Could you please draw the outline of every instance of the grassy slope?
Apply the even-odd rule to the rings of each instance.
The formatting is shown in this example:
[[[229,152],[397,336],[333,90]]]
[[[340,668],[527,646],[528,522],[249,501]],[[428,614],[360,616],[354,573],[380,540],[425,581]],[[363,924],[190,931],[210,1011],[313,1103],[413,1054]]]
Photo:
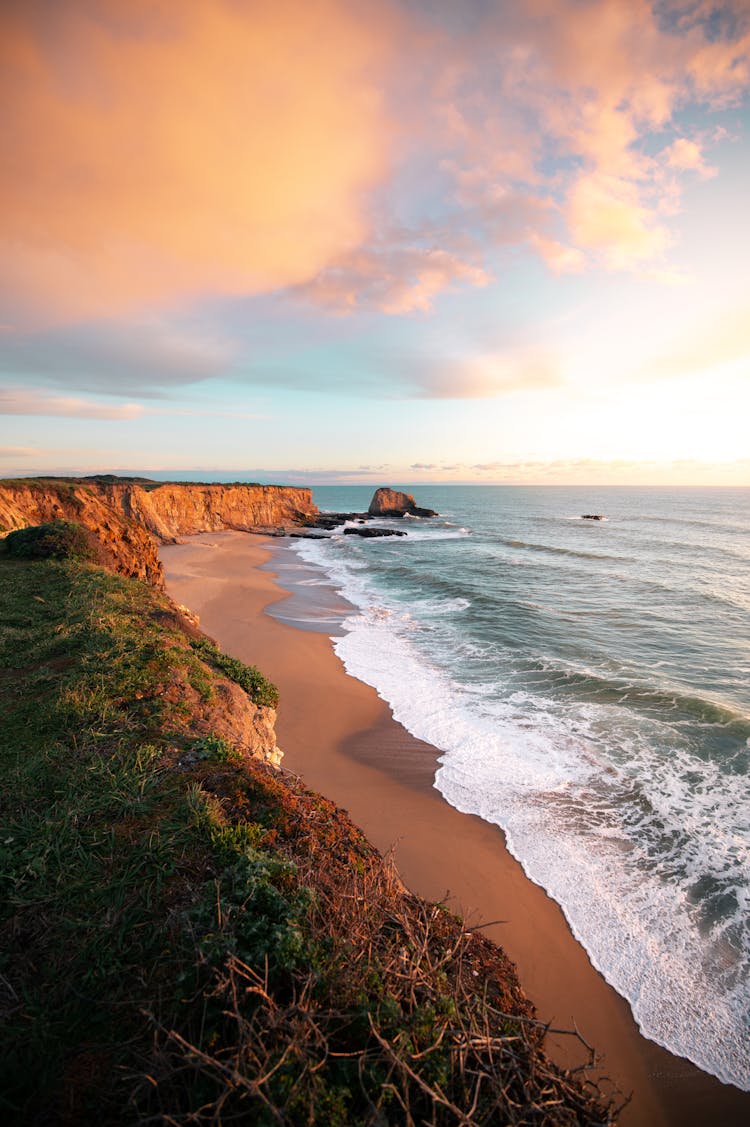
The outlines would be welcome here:
[[[83,563],[18,561],[0,556],[0,771],[0,1112],[5,1123],[227,1122],[237,1114],[254,1123],[607,1123],[607,1113],[574,1081],[550,1068],[541,1051],[541,1033],[502,953],[442,910],[407,895],[392,872],[337,807],[256,761],[241,761],[229,742],[192,731],[189,700],[215,693],[216,651],[192,644],[167,600],[149,587]],[[271,688],[226,661],[221,671],[267,699]]]

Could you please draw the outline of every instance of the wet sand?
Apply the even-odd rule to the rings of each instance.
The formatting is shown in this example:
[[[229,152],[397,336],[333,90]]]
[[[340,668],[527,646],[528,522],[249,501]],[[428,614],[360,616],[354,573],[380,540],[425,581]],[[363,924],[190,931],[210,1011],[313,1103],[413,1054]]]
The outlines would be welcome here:
[[[600,1071],[633,1099],[619,1118],[624,1127],[664,1126],[736,1127],[750,1122],[750,1095],[724,1084],[640,1036],[627,1003],[599,975],[570,931],[559,907],[529,879],[506,849],[501,831],[474,816],[462,814],[447,804],[433,785],[438,751],[406,732],[372,688],[346,674],[326,634],[296,627],[293,613],[285,622],[277,604],[288,595],[274,581],[273,567],[282,567],[288,547],[245,533],[224,532],[199,536],[161,550],[169,595],[199,615],[202,628],[230,653],[261,668],[280,688],[277,739],[285,754],[283,768],[301,776],[308,785],[343,806],[381,852],[393,849],[399,871],[408,888],[429,899],[444,899],[473,926],[480,926],[515,962],[523,986],[543,1019],[555,1028],[576,1029],[603,1059]],[[549,1036],[548,1049],[563,1063],[581,1062],[583,1055],[574,1038]],[[263,611],[276,603],[274,615]]]

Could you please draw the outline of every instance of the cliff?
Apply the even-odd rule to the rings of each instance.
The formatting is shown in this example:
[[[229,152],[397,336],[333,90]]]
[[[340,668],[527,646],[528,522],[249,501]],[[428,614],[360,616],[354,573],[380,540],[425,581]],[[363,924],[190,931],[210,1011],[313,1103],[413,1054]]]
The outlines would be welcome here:
[[[268,531],[299,524],[315,516],[319,509],[312,503],[311,489],[275,486],[210,484],[201,485],[167,483],[156,487],[145,487],[138,485],[124,485],[100,486],[101,491],[112,506],[141,525],[163,542],[171,542],[180,536],[225,529],[245,531]]]
[[[545,1058],[543,1033],[505,955],[449,912],[410,894],[340,808],[267,763],[275,750],[252,733],[269,719],[274,687],[212,644],[155,588],[75,561],[19,559],[0,553],[0,773],[0,948],[3,952],[0,1088],[7,1123],[94,1127],[157,1123],[379,1124],[536,1124],[548,1127],[603,1127],[613,1120],[584,1074],[563,1073]]]
[[[94,534],[101,548],[102,563],[118,573],[160,585],[162,581],[162,571],[158,556],[157,544],[145,528],[111,505],[106,496],[96,487],[76,482],[50,482],[18,479],[0,484],[0,537],[17,529],[62,519],[69,520],[82,525]]]
[[[0,536],[19,528],[60,519],[75,521],[94,533],[102,548],[102,562],[119,573],[161,585],[161,570],[155,541],[172,542],[179,536],[229,529],[248,531],[273,531],[312,520],[318,513],[309,489],[258,485],[182,484],[139,483],[77,479],[17,479],[0,483]]]

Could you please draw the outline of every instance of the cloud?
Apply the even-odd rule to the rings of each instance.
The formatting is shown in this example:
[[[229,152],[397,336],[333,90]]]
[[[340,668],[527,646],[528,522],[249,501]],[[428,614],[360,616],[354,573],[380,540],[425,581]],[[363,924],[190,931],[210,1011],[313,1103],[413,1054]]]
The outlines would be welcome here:
[[[471,465],[456,467],[460,475],[468,480],[489,480],[514,484],[567,484],[584,486],[638,484],[722,484],[745,485],[750,483],[750,459],[719,461],[705,461],[694,459],[640,461],[624,459],[609,460],[581,458],[573,459],[510,461],[499,460]]]
[[[465,399],[497,397],[513,393],[544,390],[559,386],[562,380],[555,358],[540,350],[521,348],[508,348],[507,350],[476,355],[467,359],[445,360],[428,365],[411,373],[414,389],[413,394],[418,398],[441,399]]]
[[[310,282],[298,288],[298,294],[315,302],[341,312],[362,308],[376,309],[389,314],[405,314],[417,311],[428,313],[436,296],[460,282],[482,287],[490,282],[490,276],[483,268],[440,247],[397,246],[365,248],[349,254],[334,262]]]
[[[586,258],[583,252],[578,248],[566,245],[537,233],[533,233],[529,241],[552,271],[557,274],[581,272],[586,263]]]
[[[321,359],[304,351],[298,361],[272,363],[260,362],[237,374],[236,380],[253,385],[341,394],[372,399],[399,401],[419,399],[471,399],[497,397],[519,392],[541,391],[559,386],[563,380],[558,358],[540,347],[526,347],[515,344],[499,349],[467,355],[463,353],[390,346],[384,343],[369,346],[364,353],[354,353],[349,364],[343,350],[335,367],[324,355]]]
[[[696,172],[705,178],[716,172],[706,162],[698,139],[681,135],[656,156],[648,156],[644,143],[651,134],[670,128],[674,111],[697,101],[715,107],[726,104],[747,92],[750,31],[738,23],[724,29],[731,39],[719,39],[710,12],[667,3],[658,7],[645,0],[622,4],[616,0],[555,4],[542,0],[537,9],[551,17],[548,63],[560,96],[542,106],[541,116],[565,150],[580,159],[581,171],[571,176],[563,213],[574,245],[593,252],[611,269],[640,269],[643,263],[661,260],[673,240],[662,216],[679,211],[681,188],[677,173]]]
[[[618,269],[625,269],[660,257],[670,243],[669,233],[648,208],[642,204],[638,187],[631,181],[597,172],[579,178],[572,186],[567,202],[567,221],[574,243],[578,246],[599,252],[608,266]]]
[[[42,452],[37,448],[22,446],[0,446],[0,460],[24,459],[42,456]]]
[[[726,311],[702,323],[684,328],[672,348],[644,365],[638,375],[645,379],[662,378],[677,378],[705,371],[709,373],[722,365],[745,361],[750,369],[750,308],[741,307]]]
[[[117,319],[143,308],[175,309],[200,296],[289,292],[332,311],[376,311],[398,316],[430,313],[440,293],[494,281],[517,247],[531,247],[554,273],[576,273],[588,266],[671,275],[666,254],[677,238],[670,221],[680,210],[683,178],[715,174],[707,154],[712,140],[690,122],[695,108],[725,109],[746,95],[750,81],[750,13],[745,0],[716,5],[700,0],[530,0],[523,4],[468,0],[465,4],[321,0],[222,0],[177,4],[169,0],[82,0],[78,3],[6,0],[0,18],[0,91],[5,111],[1,137],[8,158],[0,191],[0,297],[6,320],[23,324]]]
[[[390,470],[390,466],[386,464],[378,466],[365,466],[354,468],[337,469],[308,467],[285,470],[272,470],[264,469],[243,471],[243,477],[252,478],[262,481],[293,484],[322,485],[351,484],[367,484],[381,480],[382,472]],[[222,476],[216,476],[215,480],[232,480],[232,475],[238,471],[223,471]],[[221,471],[213,471],[218,475]]]
[[[86,0],[51,5],[40,0],[11,0],[1,8],[0,91],[4,108],[2,135],[6,159],[0,194],[0,232],[4,246],[0,293],[17,316],[43,313],[69,319],[111,314],[204,293],[252,293],[303,282],[334,257],[361,243],[368,230],[362,196],[385,172],[387,147],[378,76],[386,58],[392,20],[386,7],[322,0],[309,4],[289,0],[174,4],[171,0]]]
[[[706,164],[701,143],[684,137],[679,137],[664,152],[667,166],[682,171],[695,171],[701,178],[706,179],[718,174],[718,168]]]
[[[134,420],[140,418],[144,412],[143,406],[135,403],[109,404],[72,396],[53,396],[41,391],[18,388],[0,389],[0,415],[39,416],[56,416],[103,420]]]
[[[149,397],[158,394],[165,388],[188,385],[220,374],[231,366],[233,352],[224,342],[211,336],[157,322],[132,320],[115,322],[109,321],[50,329],[34,332],[6,334],[0,354],[0,370],[10,374],[15,378],[28,375],[52,384],[70,386],[83,391],[111,391],[128,389]]]
[[[679,212],[682,174],[691,173],[706,177],[715,173],[703,154],[708,138],[685,133],[690,111],[700,105],[720,110],[746,96],[750,79],[750,10],[742,0],[727,5],[613,0],[533,0],[523,5],[489,7],[464,38],[458,37],[442,121],[452,146],[451,158],[442,165],[455,171],[456,196],[502,200],[514,194],[538,205],[537,217],[513,223],[515,241],[529,240],[554,272],[581,268],[586,260],[613,270],[643,270],[644,263],[659,264],[674,239],[664,217]],[[679,109],[683,128],[674,140],[654,154],[650,140],[676,130],[672,119]]]

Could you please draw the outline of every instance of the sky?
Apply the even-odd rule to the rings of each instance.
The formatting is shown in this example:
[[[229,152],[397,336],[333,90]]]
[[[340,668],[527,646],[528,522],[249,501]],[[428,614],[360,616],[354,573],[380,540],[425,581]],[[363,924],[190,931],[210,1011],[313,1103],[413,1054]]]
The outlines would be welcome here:
[[[2,168],[0,187],[0,475],[113,471],[185,473],[307,483],[439,481],[547,484],[750,485],[750,0],[376,0],[3,0],[0,10]]]

